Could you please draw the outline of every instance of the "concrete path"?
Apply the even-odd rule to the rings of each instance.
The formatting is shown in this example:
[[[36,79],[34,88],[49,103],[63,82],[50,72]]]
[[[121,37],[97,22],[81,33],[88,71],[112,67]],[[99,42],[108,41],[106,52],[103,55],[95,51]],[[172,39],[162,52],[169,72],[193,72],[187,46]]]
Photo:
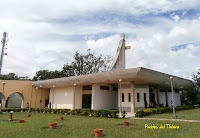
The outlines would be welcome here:
[[[142,118],[134,117],[129,118],[131,119],[144,120],[156,120],[169,121],[174,121],[187,122],[200,122],[200,120],[190,120],[176,119],[169,119],[155,118]]]

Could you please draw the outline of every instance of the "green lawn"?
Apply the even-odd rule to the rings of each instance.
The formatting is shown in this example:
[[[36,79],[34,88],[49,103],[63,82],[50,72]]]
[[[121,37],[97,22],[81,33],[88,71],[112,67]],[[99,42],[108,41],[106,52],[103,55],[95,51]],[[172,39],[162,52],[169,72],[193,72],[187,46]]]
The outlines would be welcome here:
[[[75,137],[80,138],[84,137],[87,138],[94,137],[93,129],[102,128],[103,130],[104,137],[112,138],[133,137],[184,137],[196,137],[200,135],[199,127],[200,129],[200,123],[175,122],[163,121],[138,120],[128,119],[124,119],[102,118],[92,117],[78,116],[66,115],[54,114],[32,113],[32,116],[30,118],[26,117],[26,113],[14,113],[13,117],[14,121],[8,122],[9,115],[10,114],[6,113],[0,116],[0,137],[3,138],[3,137],[16,138],[22,137],[27,138],[34,137],[32,138],[45,137],[51,138],[52,137],[56,138],[65,137]],[[160,126],[160,125],[169,124],[175,125],[181,127],[178,129],[145,129],[145,124],[151,125],[152,124]],[[58,122],[58,125],[57,129],[49,129],[49,122]],[[128,121],[133,125],[129,127],[123,127],[121,124],[125,121]],[[25,119],[25,122],[21,124],[18,123],[18,119]],[[64,121],[58,121],[59,116],[64,116]]]
[[[175,112],[177,117],[178,117],[178,119],[193,120],[200,120],[200,108],[196,108],[198,109],[194,109],[179,111]],[[160,118],[173,119],[173,113],[171,112],[170,113],[156,114],[151,115],[149,116],[144,117],[146,118]]]

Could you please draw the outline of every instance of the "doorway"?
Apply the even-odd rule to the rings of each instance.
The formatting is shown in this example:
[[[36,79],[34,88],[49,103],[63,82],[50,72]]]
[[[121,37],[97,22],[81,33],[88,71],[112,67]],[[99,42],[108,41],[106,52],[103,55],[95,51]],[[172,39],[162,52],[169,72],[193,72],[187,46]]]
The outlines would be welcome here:
[[[154,104],[155,100],[155,94],[154,93],[150,93],[150,102],[153,102]]]
[[[84,108],[91,109],[91,108],[92,94],[83,94],[82,97],[82,110]]]

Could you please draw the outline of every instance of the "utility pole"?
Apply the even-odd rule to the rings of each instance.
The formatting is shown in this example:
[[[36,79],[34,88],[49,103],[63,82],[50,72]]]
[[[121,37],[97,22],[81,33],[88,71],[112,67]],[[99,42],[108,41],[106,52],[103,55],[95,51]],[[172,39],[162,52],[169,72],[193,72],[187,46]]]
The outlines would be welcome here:
[[[3,37],[1,41],[2,43],[1,57],[0,62],[0,76],[1,74],[2,66],[3,60],[3,56],[6,55],[8,54],[6,52],[4,55],[4,49],[8,49],[4,47],[6,46],[4,45],[8,45],[6,44],[7,42],[6,38],[8,37],[8,33],[4,32],[3,35]]]

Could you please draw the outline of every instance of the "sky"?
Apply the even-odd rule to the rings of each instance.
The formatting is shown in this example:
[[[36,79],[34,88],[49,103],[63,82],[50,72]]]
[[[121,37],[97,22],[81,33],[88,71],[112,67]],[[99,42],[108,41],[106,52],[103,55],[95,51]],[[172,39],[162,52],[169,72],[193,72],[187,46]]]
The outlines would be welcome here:
[[[4,58],[2,70],[2,74],[6,74],[11,72],[21,76],[28,76],[32,78],[37,70],[61,70],[64,64],[72,62],[74,53],[78,51],[84,55],[89,49],[104,56],[109,55],[114,58],[118,45],[123,33],[125,33],[126,39],[126,45],[132,45],[131,50],[126,50],[126,68],[143,67],[170,74],[189,79],[191,79],[192,74],[199,72],[200,66],[200,0],[147,0],[143,1],[139,0],[65,0],[36,0],[32,1],[22,0],[0,0],[0,38],[2,38],[4,31],[8,32],[8,43],[6,51],[7,55]]]

